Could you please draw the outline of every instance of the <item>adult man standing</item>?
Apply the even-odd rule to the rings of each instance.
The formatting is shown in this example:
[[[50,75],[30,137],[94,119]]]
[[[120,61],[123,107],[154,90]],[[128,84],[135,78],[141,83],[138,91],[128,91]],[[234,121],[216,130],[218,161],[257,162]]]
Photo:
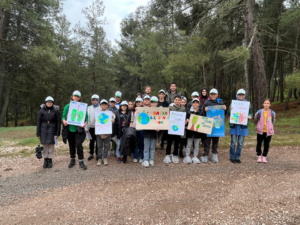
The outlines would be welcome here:
[[[142,95],[142,99],[145,99],[143,98],[147,95],[151,98],[152,97],[151,92],[151,87],[150,86],[146,86],[145,90],[145,94]]]
[[[169,104],[174,103],[174,97],[178,95],[181,96],[182,96],[182,93],[179,91],[177,89],[176,83],[173,82],[173,84],[172,82],[169,90],[166,94],[166,100]]]

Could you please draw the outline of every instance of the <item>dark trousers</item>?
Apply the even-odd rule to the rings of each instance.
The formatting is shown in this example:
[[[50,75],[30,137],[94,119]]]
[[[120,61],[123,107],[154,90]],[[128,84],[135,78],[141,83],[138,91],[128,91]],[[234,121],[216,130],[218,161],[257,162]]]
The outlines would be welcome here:
[[[83,148],[82,144],[76,144],[76,138],[77,130],[76,132],[72,132],[68,131],[68,139],[70,155],[71,158],[76,158],[76,149],[77,147],[77,151],[78,159],[80,160],[84,159]]]
[[[180,136],[176,135],[168,135],[167,140],[167,144],[166,155],[170,155],[171,153],[171,148],[174,141],[174,146],[173,155],[178,156],[178,151],[179,145],[181,138]]]
[[[187,146],[187,137],[183,138],[180,138],[180,142],[179,147],[180,150],[184,150],[182,149]]]
[[[204,152],[203,156],[207,156],[209,155],[210,145],[212,141],[212,153],[214,154],[218,154],[218,150],[217,152],[218,147],[219,137],[207,137],[204,142]]]
[[[89,145],[90,153],[89,151],[90,155],[93,155],[95,153],[97,156],[97,148],[98,150],[97,143],[97,138],[95,134],[95,128],[90,128],[89,132],[92,138],[92,141],[91,139]],[[95,149],[95,141],[96,143],[96,152]]]
[[[256,148],[257,156],[261,156],[262,152],[261,148],[262,144],[263,141],[264,143],[264,145],[263,156],[266,157],[268,153],[269,149],[269,145],[271,141],[272,136],[267,136],[267,133],[263,133],[262,135],[258,134],[257,135],[257,146]]]
[[[160,145],[162,149],[164,147],[164,143],[168,136],[168,132],[164,130],[163,132],[162,130],[163,134],[161,140],[161,142]]]

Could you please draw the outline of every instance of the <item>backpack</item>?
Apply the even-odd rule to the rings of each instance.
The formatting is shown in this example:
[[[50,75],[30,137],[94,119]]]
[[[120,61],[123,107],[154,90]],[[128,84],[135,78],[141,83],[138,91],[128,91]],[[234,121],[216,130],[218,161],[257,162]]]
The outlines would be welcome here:
[[[260,121],[262,110],[261,108],[259,111],[258,109],[258,118],[257,122]],[[271,111],[272,121],[273,124],[274,122],[274,118],[275,112],[273,111]]]

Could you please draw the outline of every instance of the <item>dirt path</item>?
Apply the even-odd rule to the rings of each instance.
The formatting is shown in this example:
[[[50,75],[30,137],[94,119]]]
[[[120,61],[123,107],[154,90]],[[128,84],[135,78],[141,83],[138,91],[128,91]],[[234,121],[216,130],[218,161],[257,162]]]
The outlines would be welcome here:
[[[131,162],[125,165],[116,163],[111,155],[108,167],[97,167],[95,160],[87,163],[88,171],[79,170],[78,165],[71,169],[66,168],[70,159],[66,156],[55,157],[54,168],[45,170],[41,168],[42,162],[33,157],[23,158],[0,158],[0,224],[296,224],[300,224],[300,147],[271,147],[268,159],[269,164],[257,164],[254,149],[244,149],[242,155],[242,165],[231,164],[228,159],[228,150],[221,150],[219,155],[220,163],[216,164],[186,165],[181,162],[177,165],[173,164],[167,165],[163,163],[164,151],[156,150],[156,166],[146,169],[135,163]]]

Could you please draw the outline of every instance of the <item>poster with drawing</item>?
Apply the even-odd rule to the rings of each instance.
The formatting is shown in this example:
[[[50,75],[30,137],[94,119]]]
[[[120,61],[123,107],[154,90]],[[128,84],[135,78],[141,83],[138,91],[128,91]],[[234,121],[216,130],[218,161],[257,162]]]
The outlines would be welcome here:
[[[233,100],[231,106],[232,107],[230,115],[230,123],[234,124],[247,125],[248,121],[248,116],[250,104],[250,102],[246,101],[241,101]]]
[[[206,116],[210,118],[214,119],[213,126],[211,134],[208,134],[207,137],[225,137],[225,113],[222,105],[219,105],[215,106],[208,106],[209,110],[206,112]]]
[[[96,111],[95,114],[95,134],[99,135],[104,134],[112,134],[112,112],[110,111]]]
[[[169,108],[159,107],[138,107],[135,114],[136,118],[136,129],[139,130],[169,130],[170,123],[169,120]]]
[[[180,135],[180,136],[184,135],[185,126],[186,114],[185,112],[179,112],[171,111],[170,114],[170,126],[168,132],[168,134],[175,135]]]
[[[68,114],[67,121],[67,122],[69,125],[82,126],[84,125],[86,116],[87,109],[87,105],[88,104],[79,102],[71,101],[70,101]]]
[[[213,126],[214,119],[206,117],[198,116],[194,114],[191,114],[190,117],[188,127],[187,129],[193,131],[199,132],[200,133],[211,134]]]

